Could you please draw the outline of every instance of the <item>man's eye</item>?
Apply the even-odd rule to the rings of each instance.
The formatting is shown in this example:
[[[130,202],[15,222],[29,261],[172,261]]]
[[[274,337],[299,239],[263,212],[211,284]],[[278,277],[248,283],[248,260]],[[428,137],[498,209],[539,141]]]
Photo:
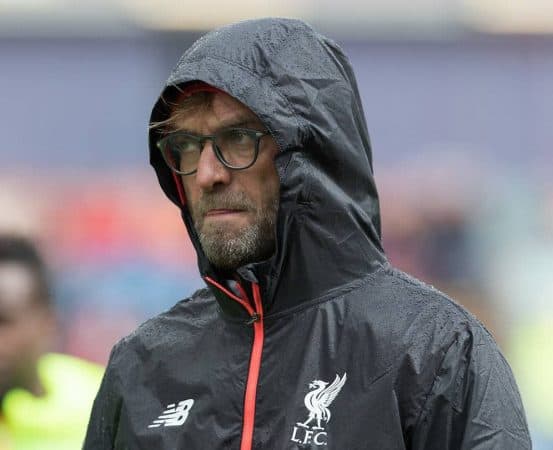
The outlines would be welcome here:
[[[251,136],[244,130],[233,129],[225,132],[223,138],[226,141],[230,144],[237,145],[248,145],[251,141]]]
[[[180,152],[186,153],[191,152],[197,151],[198,149],[198,143],[195,141],[187,139],[182,139],[174,143],[174,149]]]

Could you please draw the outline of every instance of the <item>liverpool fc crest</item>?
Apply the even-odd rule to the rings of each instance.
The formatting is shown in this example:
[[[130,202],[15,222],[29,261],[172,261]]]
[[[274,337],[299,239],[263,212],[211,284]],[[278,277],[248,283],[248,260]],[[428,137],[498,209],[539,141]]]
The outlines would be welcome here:
[[[305,444],[313,443],[316,445],[327,445],[327,434],[325,430],[325,425],[331,420],[331,412],[329,407],[341,390],[345,383],[348,375],[345,373],[341,378],[338,374],[333,382],[329,383],[321,380],[315,380],[309,383],[310,392],[305,395],[304,403],[308,411],[308,418],[303,422],[297,422],[294,427],[291,440],[296,443]]]

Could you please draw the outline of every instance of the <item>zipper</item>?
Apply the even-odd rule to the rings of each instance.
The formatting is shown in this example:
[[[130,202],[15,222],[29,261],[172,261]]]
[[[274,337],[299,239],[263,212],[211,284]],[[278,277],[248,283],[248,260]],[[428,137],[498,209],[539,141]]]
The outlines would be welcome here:
[[[244,399],[242,436],[240,450],[251,450],[253,445],[253,435],[255,419],[256,399],[264,340],[264,320],[260,289],[258,284],[252,282],[253,300],[253,307],[240,285],[240,290],[244,298],[240,298],[209,277],[205,277],[206,281],[220,289],[228,296],[243,306],[251,317],[246,323],[253,326],[254,336],[250,358],[245,394]]]
[[[255,311],[252,315],[254,334],[254,338],[250,360],[244,405],[244,414],[242,438],[240,450],[251,450],[253,443],[253,435],[255,416],[255,410],[257,387],[261,363],[264,338],[264,334],[263,313],[259,285],[254,283],[252,286],[253,292]]]

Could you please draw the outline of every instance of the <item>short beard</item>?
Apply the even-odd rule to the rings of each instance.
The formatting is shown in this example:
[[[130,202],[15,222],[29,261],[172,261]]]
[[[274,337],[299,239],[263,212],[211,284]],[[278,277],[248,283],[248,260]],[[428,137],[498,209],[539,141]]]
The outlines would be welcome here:
[[[227,193],[223,194],[204,194],[197,207],[198,209],[193,216],[199,240],[205,255],[214,267],[223,272],[232,272],[243,265],[261,261],[270,257],[275,252],[275,239],[276,221],[279,203],[278,194],[274,198],[267,201],[258,209],[244,193]],[[203,219],[205,212],[215,208],[241,209],[255,213],[253,222],[239,231],[232,231],[223,225],[211,225],[205,228]]]

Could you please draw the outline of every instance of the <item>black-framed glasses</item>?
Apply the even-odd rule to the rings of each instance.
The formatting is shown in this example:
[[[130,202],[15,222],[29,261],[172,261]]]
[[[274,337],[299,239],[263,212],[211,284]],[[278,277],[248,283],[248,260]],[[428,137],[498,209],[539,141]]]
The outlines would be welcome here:
[[[173,132],[160,139],[156,144],[169,168],[180,175],[190,175],[196,172],[201,153],[207,140],[211,140],[216,157],[225,167],[236,170],[247,169],[254,164],[258,156],[260,139],[269,133],[243,128],[228,128],[211,135],[195,135],[184,132]]]

